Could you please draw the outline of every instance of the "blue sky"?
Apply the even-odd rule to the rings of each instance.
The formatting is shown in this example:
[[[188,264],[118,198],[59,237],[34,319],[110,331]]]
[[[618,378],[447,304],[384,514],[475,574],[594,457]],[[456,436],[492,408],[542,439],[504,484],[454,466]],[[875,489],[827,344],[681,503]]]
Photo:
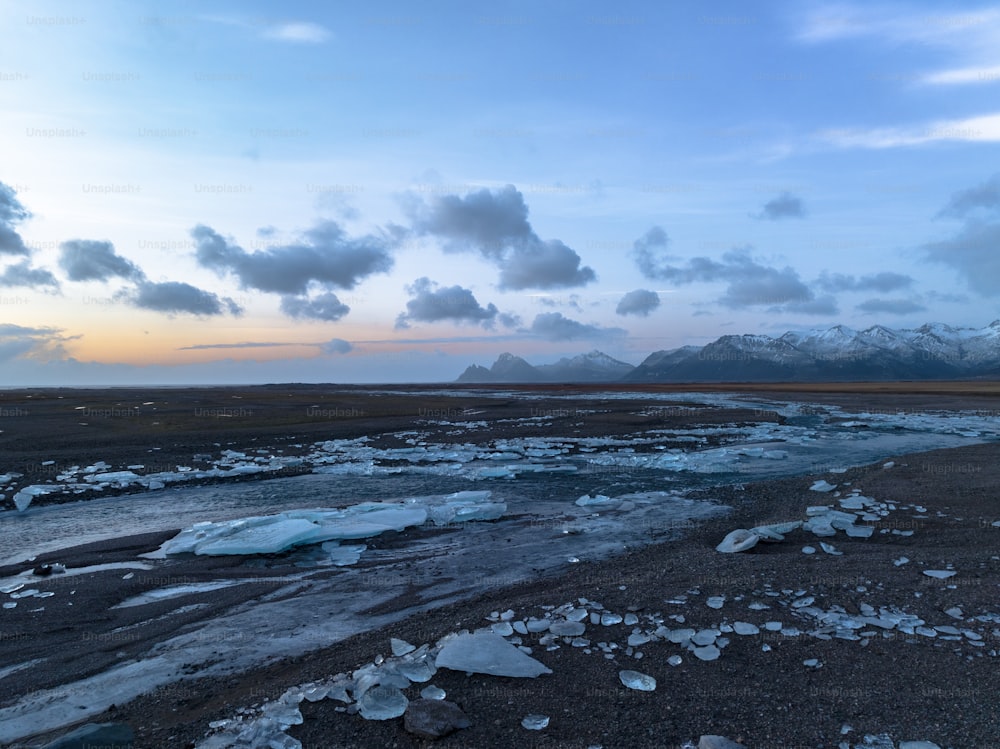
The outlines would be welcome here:
[[[1000,316],[1000,170],[995,159],[1000,133],[1000,6],[958,3],[715,3],[710,7],[651,7],[649,3],[507,2],[485,8],[452,2],[376,3],[344,8],[316,2],[111,2],[0,2],[0,369],[5,385],[62,384],[451,380],[469,363],[488,364],[504,350],[538,363],[596,348],[635,364],[654,350],[704,343],[726,333],[771,333],[834,325],[912,327],[932,321],[977,328]]]

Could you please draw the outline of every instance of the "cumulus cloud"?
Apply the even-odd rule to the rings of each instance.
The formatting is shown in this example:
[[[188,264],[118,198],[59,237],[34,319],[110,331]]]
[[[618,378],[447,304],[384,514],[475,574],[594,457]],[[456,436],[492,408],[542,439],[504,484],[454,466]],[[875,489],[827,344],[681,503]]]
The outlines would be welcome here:
[[[290,295],[305,294],[312,283],[328,288],[352,289],[370,274],[389,271],[393,263],[390,238],[371,235],[357,238],[349,237],[335,221],[325,221],[305,232],[301,242],[250,252],[231,242],[208,226],[199,225],[190,231],[195,242],[197,260],[204,267],[212,269],[221,275],[233,274],[243,288]]]
[[[234,315],[242,314],[242,309],[231,299],[225,298],[183,282],[151,282],[147,280],[140,280],[133,289],[121,292],[116,296],[137,307],[170,314],[186,313],[202,316],[217,316],[228,312]]]
[[[807,314],[816,315],[834,315],[839,313],[839,309],[835,298],[829,295],[824,296],[805,301],[791,302],[779,307],[768,311]]]
[[[528,330],[530,334],[552,341],[562,341],[582,339],[607,339],[616,338],[626,335],[626,331],[620,328],[606,328],[581,322],[567,318],[557,311],[537,314]]]
[[[60,243],[60,256],[58,262],[71,281],[87,281],[94,280],[105,282],[114,277],[118,277],[133,280],[139,280],[145,277],[143,272],[132,262],[116,253],[112,243],[107,241],[73,239]]]
[[[320,345],[320,349],[326,354],[346,354],[353,350],[353,345],[344,339],[335,338],[321,344]]]
[[[59,282],[51,272],[45,269],[31,268],[29,260],[25,260],[7,267],[0,274],[0,287],[23,287],[42,288],[46,287],[59,288]]]
[[[994,296],[1000,293],[1000,224],[975,220],[969,220],[958,234],[951,239],[925,244],[922,248],[928,260],[949,266],[963,278],[970,289],[983,296]]]
[[[887,271],[860,277],[851,275],[822,273],[815,284],[824,291],[832,292],[853,291],[874,291],[882,293],[886,293],[911,287],[914,281],[911,276]]]
[[[764,220],[779,220],[787,218],[801,218],[805,216],[805,209],[802,200],[788,192],[785,192],[764,204],[761,212],[754,217]]]
[[[14,225],[28,218],[30,214],[18,200],[14,189],[0,181],[0,254],[25,255],[30,255],[31,251],[25,244],[19,233],[14,229]]]
[[[500,268],[500,288],[514,290],[533,288],[546,289],[582,286],[596,280],[596,273],[589,266],[581,266],[581,259],[577,252],[557,239],[543,240],[536,234],[528,220],[528,208],[521,193],[511,184],[494,191],[484,189],[468,193],[465,197],[454,195],[439,196],[430,203],[412,199],[407,209],[415,232],[442,240],[445,251],[456,252],[474,251]]]
[[[300,319],[304,318],[328,321],[336,321],[348,314],[350,307],[342,302],[333,292],[327,292],[310,299],[305,297],[287,296],[282,297],[281,304],[282,311],[289,317]]]
[[[633,255],[640,270],[647,278],[681,284],[726,282],[729,286],[717,302],[732,309],[744,309],[758,306],[765,307],[768,312],[796,311],[812,314],[827,314],[831,308],[831,299],[817,300],[816,296],[791,267],[777,268],[764,265],[754,259],[746,249],[734,249],[723,254],[720,261],[705,257],[690,258],[684,265],[671,265],[662,253],[669,241],[661,227],[654,227],[634,243]]]
[[[855,307],[860,311],[869,314],[893,314],[902,315],[926,311],[927,307],[913,300],[907,299],[882,299],[876,298],[865,301]]]
[[[449,321],[459,323],[480,324],[487,328],[492,328],[498,313],[496,306],[491,303],[484,308],[479,303],[471,291],[456,285],[439,289],[428,277],[421,277],[406,289],[414,297],[407,301],[407,311],[398,315],[396,328],[407,328],[410,321],[427,322]]]
[[[623,316],[628,315],[635,315],[644,317],[648,316],[651,312],[660,306],[660,299],[658,294],[654,291],[642,289],[638,289],[626,293],[619,302],[616,308],[616,313]]]
[[[668,235],[661,226],[653,226],[641,237],[633,243],[632,255],[638,268],[644,277],[652,280],[664,278],[664,273],[669,269],[668,262],[677,259],[665,254],[670,242]]]
[[[1000,175],[995,175],[982,184],[953,194],[949,201],[938,213],[937,217],[962,218],[977,209],[984,209],[990,211],[1000,211]]]

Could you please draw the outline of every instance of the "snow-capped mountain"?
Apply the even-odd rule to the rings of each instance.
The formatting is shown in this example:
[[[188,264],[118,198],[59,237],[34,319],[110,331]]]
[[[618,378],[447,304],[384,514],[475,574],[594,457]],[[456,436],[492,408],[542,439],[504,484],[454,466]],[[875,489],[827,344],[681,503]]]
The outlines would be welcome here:
[[[533,366],[521,358],[508,353],[501,354],[490,368],[472,365],[458,378],[457,382],[494,382],[517,383],[550,382],[611,382],[620,380],[635,368],[631,365],[617,360],[599,351],[593,351],[570,358],[563,358],[553,364]]]
[[[490,368],[473,365],[463,373],[458,382],[640,382],[873,381],[984,378],[1000,377],[1000,319],[982,328],[959,328],[933,322],[914,329],[894,329],[878,325],[859,331],[840,325],[824,330],[790,331],[776,338],[760,334],[726,335],[702,347],[690,346],[651,353],[637,368],[596,351],[560,360],[554,364],[534,366],[511,354],[502,354]]]
[[[680,355],[681,350],[653,353],[625,379],[632,381],[655,382],[706,381],[818,381],[946,379],[995,376],[1000,373],[1000,320],[982,329],[956,328],[936,322],[916,329],[892,329],[878,324],[859,332],[840,325],[825,330],[789,331],[778,338],[762,335],[724,336],[700,349]]]

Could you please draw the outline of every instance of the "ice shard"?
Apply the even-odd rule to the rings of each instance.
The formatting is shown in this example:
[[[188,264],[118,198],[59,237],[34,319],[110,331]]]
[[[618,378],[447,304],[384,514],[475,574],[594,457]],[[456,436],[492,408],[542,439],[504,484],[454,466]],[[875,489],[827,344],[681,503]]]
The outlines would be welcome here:
[[[551,670],[496,634],[484,632],[460,634],[448,640],[437,655],[436,667],[471,673],[479,673],[500,676],[533,678],[543,674],[551,674]]]

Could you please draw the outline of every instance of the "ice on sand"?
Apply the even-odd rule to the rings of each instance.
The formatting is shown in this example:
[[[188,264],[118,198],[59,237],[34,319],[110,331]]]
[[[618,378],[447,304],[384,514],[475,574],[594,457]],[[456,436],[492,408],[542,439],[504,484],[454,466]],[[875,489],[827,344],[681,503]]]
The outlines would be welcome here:
[[[358,701],[359,712],[363,718],[370,720],[388,720],[402,716],[406,710],[409,701],[399,688],[379,685],[367,690]]]
[[[547,727],[549,723],[549,716],[532,714],[524,717],[521,722],[522,727],[528,730],[541,730]]]
[[[442,647],[436,658],[436,667],[471,673],[479,673],[500,676],[533,678],[543,674],[552,674],[551,670],[496,634],[484,632],[460,634],[448,640]]]
[[[743,529],[738,529],[729,533],[716,548],[717,551],[724,553],[733,553],[745,551],[755,546],[760,538],[756,533]]]
[[[836,485],[832,485],[824,480],[818,480],[811,485],[810,488],[812,491],[823,492],[827,492],[831,491],[836,488]]]
[[[923,570],[923,574],[930,577],[940,579],[945,579],[955,575],[957,572],[950,570]]]
[[[324,508],[293,510],[272,515],[241,518],[227,521],[198,523],[164,543],[157,551],[144,555],[150,558],[163,558],[168,555],[187,553],[202,555],[231,555],[276,553],[301,545],[372,537],[387,531],[397,531],[423,524],[429,519],[439,525],[454,522],[497,519],[506,511],[506,504],[488,501],[489,491],[457,493],[440,497],[427,497],[408,500],[402,503],[380,502],[367,502],[341,509]],[[332,545],[328,548],[333,564],[344,565],[353,563],[364,547],[337,547]]]
[[[623,670],[619,672],[619,677],[623,685],[631,689],[642,691],[654,691],[656,687],[656,681],[654,677],[636,671],[628,670]]]

